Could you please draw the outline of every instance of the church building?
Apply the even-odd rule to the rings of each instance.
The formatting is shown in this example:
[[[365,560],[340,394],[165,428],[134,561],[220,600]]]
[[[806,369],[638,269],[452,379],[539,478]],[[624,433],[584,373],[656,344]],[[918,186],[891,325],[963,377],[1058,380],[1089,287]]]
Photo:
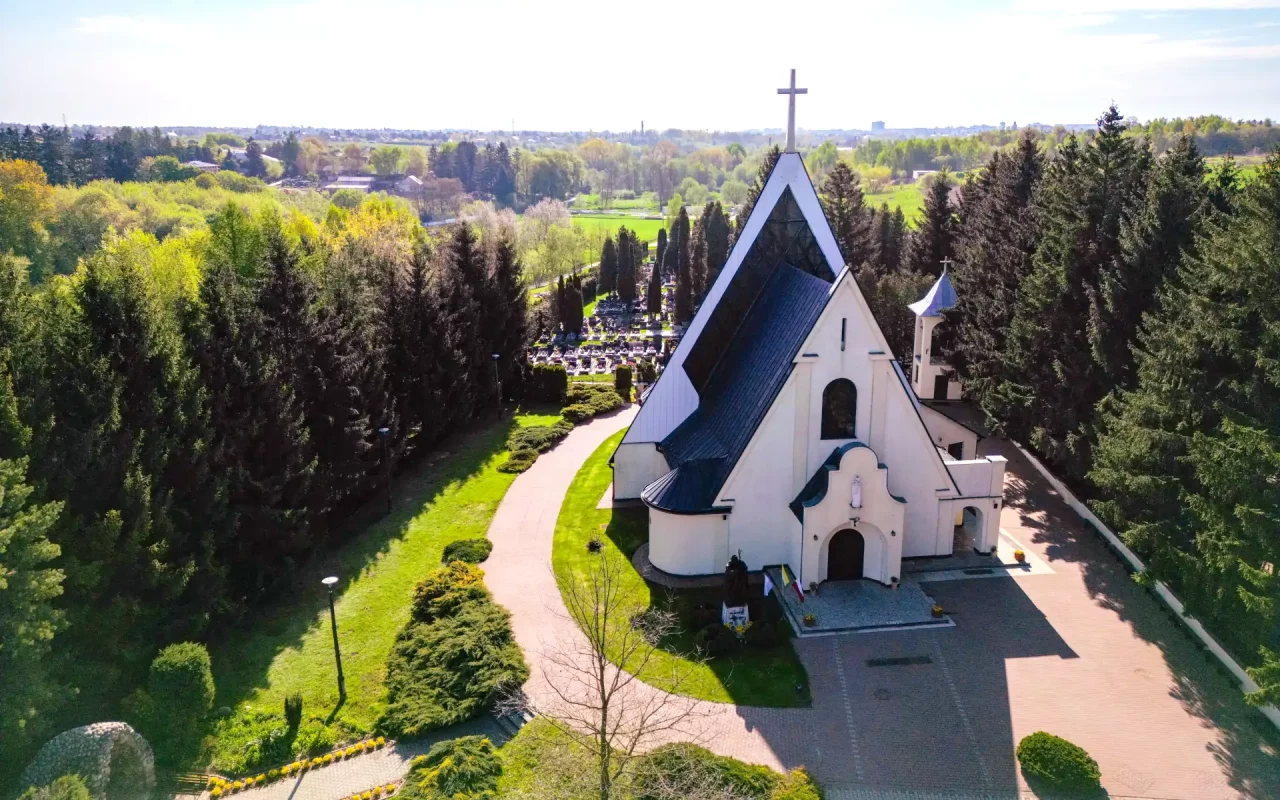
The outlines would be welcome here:
[[[956,295],[946,273],[912,309],[918,317],[910,378],[890,350],[841,254],[790,132],[787,151],[781,155],[725,265],[613,457],[615,500],[640,498],[649,510],[649,558],[657,568],[676,575],[718,575],[732,555],[739,555],[754,569],[783,564],[806,585],[830,580],[866,578],[889,586],[899,580],[903,558],[945,556],[958,547],[988,553],[996,548],[1005,466],[1002,456],[976,457],[978,435],[934,408],[959,396],[960,386],[946,365],[931,355],[933,332]]]

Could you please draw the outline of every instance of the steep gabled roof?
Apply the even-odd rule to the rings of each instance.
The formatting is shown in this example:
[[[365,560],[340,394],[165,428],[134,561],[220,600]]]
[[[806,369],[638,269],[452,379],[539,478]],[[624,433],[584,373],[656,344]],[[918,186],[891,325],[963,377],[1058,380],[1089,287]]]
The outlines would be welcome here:
[[[784,263],[773,270],[705,382],[699,407],[658,445],[673,470],[646,489],[642,497],[650,506],[674,513],[703,513],[717,510],[713,501],[790,374],[796,354],[825,306],[831,288],[827,281]]]
[[[713,319],[717,321],[710,335],[716,344],[712,352],[722,351],[736,331],[736,325],[755,296],[748,290],[727,292],[746,262],[749,280],[742,285],[760,286],[772,268],[781,262],[831,281],[845,263],[800,156],[794,152],[781,154],[725,264],[644,405],[623,439],[623,444],[661,442],[701,404],[701,394],[718,360],[695,355],[686,371],[686,360],[696,351],[703,352],[705,346],[698,344]],[[757,272],[747,258],[753,252],[770,254],[760,262],[764,268]],[[715,313],[724,298],[738,311],[725,315]]]

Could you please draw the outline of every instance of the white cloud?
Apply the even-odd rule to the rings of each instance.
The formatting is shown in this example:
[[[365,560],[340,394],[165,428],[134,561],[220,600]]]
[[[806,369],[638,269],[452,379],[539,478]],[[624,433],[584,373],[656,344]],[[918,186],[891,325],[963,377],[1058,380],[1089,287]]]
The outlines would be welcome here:
[[[192,32],[191,26],[185,23],[150,17],[141,17],[118,15],[97,15],[78,18],[75,30],[78,33],[94,36],[116,36],[154,40],[162,40],[168,37],[185,35]]]

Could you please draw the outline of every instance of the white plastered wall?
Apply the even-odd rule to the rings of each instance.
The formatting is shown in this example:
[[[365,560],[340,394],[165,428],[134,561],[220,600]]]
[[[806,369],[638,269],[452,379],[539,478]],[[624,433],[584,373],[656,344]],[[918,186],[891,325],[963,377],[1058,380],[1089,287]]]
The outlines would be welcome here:
[[[922,405],[919,409],[922,418],[935,444],[945,450],[951,445],[957,443],[963,443],[962,459],[972,458],[977,451],[978,434],[936,410],[927,406]]]
[[[938,316],[917,317],[916,319],[914,338],[912,366],[910,377],[912,387],[919,398],[930,400],[959,400],[962,396],[962,386],[952,370],[945,397],[934,397],[934,377],[950,369],[945,363],[931,363],[931,355],[934,331],[943,318]]]
[[[680,515],[663,512],[649,507],[650,536],[649,541],[649,558],[655,567],[669,573],[679,575],[704,575],[722,573],[729,559],[728,531],[729,525],[725,514]],[[752,564],[754,570],[760,566]]]
[[[886,471],[879,468],[877,454],[869,447],[854,447],[843,454],[839,469],[829,472],[827,493],[818,504],[804,509],[803,554],[800,578],[804,584],[826,580],[828,572],[827,555],[831,536],[844,528],[855,528],[864,537],[864,577],[886,584],[900,575],[906,505],[891,496],[887,486]],[[858,510],[851,507],[851,488],[855,475],[862,480],[862,506]]]
[[[651,483],[667,473],[669,469],[666,459],[657,449],[655,443],[620,444],[613,457],[614,478],[613,487],[614,500],[633,499],[639,498],[644,489]]]

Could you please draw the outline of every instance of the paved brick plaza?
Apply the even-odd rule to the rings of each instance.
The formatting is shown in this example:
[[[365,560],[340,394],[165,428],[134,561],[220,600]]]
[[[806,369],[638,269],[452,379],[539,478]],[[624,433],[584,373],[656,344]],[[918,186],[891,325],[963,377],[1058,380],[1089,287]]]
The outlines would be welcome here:
[[[1109,796],[1201,800],[1280,797],[1280,759],[1265,743],[1237,688],[1208,666],[1189,640],[1133,582],[1100,542],[1051,491],[1013,448],[990,440],[982,450],[1009,457],[1008,490],[1000,527],[1053,570],[1019,577],[930,582],[927,591],[945,606],[956,627],[931,630],[838,635],[794,641],[812,682],[812,708],[770,709],[704,703],[708,724],[700,742],[720,753],[780,768],[805,764],[828,789],[829,800],[1014,797],[1023,789],[1012,750],[1018,738],[1041,728],[1083,745],[1099,761]],[[562,607],[549,566],[551,538],[561,500],[581,464],[602,440],[631,421],[634,409],[581,426],[513,483],[489,531],[496,550],[484,567],[495,598],[512,610],[515,632],[532,664],[531,693],[544,678],[538,645],[547,639],[568,634],[549,610]],[[929,663],[868,667],[867,659],[925,656]]]

